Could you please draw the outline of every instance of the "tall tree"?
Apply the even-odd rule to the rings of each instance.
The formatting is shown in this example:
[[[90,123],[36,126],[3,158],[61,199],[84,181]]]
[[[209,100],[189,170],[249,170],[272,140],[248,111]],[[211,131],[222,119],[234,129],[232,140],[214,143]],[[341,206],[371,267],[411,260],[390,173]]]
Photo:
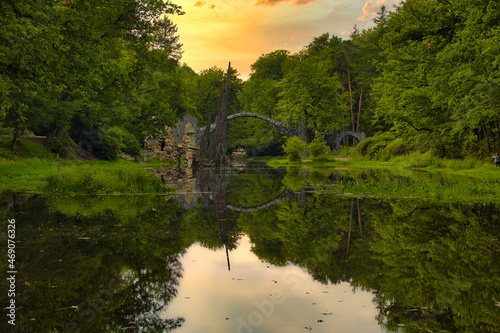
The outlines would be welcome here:
[[[412,138],[423,150],[432,147],[440,148],[441,154],[453,157],[459,157],[469,153],[488,154],[489,139],[498,133],[498,110],[490,97],[498,94],[498,55],[499,5],[494,1],[454,1],[454,2],[410,0],[401,4],[394,13],[390,13],[387,23],[387,30],[382,40],[383,54],[387,62],[381,65],[382,76],[377,80],[376,89],[378,97],[377,117],[382,117],[395,125],[395,129],[401,134]],[[469,146],[471,134],[476,136],[479,146]]]
[[[301,120],[307,120],[309,127],[321,131],[330,131],[340,126],[344,125],[343,114],[344,106],[339,93],[341,86],[337,76],[328,76],[327,71],[329,66],[328,62],[322,61],[319,59],[310,57],[299,62],[293,70],[286,74],[284,79],[278,84],[282,91],[279,95],[280,99],[277,106],[281,110],[280,119],[290,124],[299,124]]]
[[[3,125],[13,129],[13,150],[21,130],[26,128],[47,135],[47,145],[51,144],[56,137],[66,132],[71,121],[76,121],[82,127],[92,128],[104,118],[109,118],[110,105],[115,97],[130,89],[144,67],[135,59],[142,57],[154,47],[161,47],[169,57],[176,59],[180,45],[175,37],[175,26],[163,15],[182,14],[179,7],[169,2],[154,0],[55,1],[28,0],[23,2],[5,1],[0,4],[3,14],[1,20],[3,29],[0,33],[1,71],[0,85],[2,100],[0,116]]]

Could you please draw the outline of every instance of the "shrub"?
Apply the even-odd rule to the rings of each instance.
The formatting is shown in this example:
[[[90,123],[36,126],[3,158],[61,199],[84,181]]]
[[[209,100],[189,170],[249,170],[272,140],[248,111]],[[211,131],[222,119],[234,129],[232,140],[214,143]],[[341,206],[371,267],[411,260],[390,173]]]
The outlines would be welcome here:
[[[397,156],[402,155],[408,152],[410,148],[408,144],[404,142],[402,138],[398,138],[388,143],[383,152],[383,155],[388,158],[391,158]]]
[[[123,130],[122,137],[122,141],[124,146],[122,150],[123,150],[123,152],[132,156],[139,156],[141,152],[141,148],[142,148],[139,140],[132,134],[125,130]]]
[[[372,137],[367,138],[360,142],[356,147],[356,155],[362,156],[368,158],[381,157],[385,148],[389,145],[389,143],[395,139],[394,134],[390,132],[378,132]]]
[[[431,152],[427,152],[423,154],[418,152],[414,152],[416,153],[412,153],[409,157],[409,161],[411,166],[420,168],[427,167],[432,165],[436,165],[437,158],[432,156]]]
[[[57,153],[63,158],[67,158],[71,156],[76,154],[77,147],[76,143],[72,140],[66,132],[63,132],[63,133],[55,138],[50,147],[50,149],[53,153]]]
[[[308,150],[312,157],[316,160],[320,159],[325,154],[330,151],[330,148],[326,143],[322,134],[316,131],[314,140],[308,145]]]
[[[295,136],[287,140],[287,141],[283,147],[286,154],[287,154],[287,158],[289,162],[297,161],[301,161],[301,157],[303,152],[305,151],[306,145],[301,139],[296,136]]]

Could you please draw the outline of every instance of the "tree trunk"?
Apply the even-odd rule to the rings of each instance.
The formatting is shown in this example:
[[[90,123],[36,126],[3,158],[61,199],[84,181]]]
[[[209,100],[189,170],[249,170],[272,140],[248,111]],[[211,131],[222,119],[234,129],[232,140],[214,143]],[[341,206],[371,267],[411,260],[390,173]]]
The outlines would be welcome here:
[[[354,200],[352,200],[351,204],[350,215],[349,226],[348,237],[347,246],[346,259],[349,253],[350,244],[351,232],[351,224],[353,215],[354,205]]]
[[[347,136],[344,135],[342,139],[343,139],[343,141],[344,147],[348,147],[348,143]],[[343,135],[346,131],[346,127],[343,127],[342,131]]]
[[[15,152],[15,148],[16,149],[19,136],[19,130],[15,128],[12,140],[10,147],[11,152]]]
[[[80,124],[78,132],[78,139],[77,143],[78,147],[78,151],[82,152],[81,151],[81,147],[83,135],[84,126],[82,122],[79,121]]]
[[[50,147],[51,146],[56,135],[57,130],[57,126],[55,129],[51,130],[51,131],[47,136],[44,143],[46,147]]]
[[[350,98],[349,102],[350,104],[351,119],[352,125],[352,131],[355,132],[355,124],[353,107],[352,98],[352,91],[350,75],[350,71],[349,66],[347,66],[348,82],[348,83]],[[353,139],[353,145],[357,144],[356,143],[356,139]]]
[[[497,129],[497,137],[496,135],[497,143],[497,149],[500,149],[500,128],[498,124],[498,122],[499,121],[495,120],[495,124]]]
[[[356,132],[359,132],[360,118],[362,105],[362,101],[364,89],[364,84],[363,82],[361,89],[359,101],[358,110],[357,121]]]
[[[357,202],[358,219],[359,227],[360,231],[360,235],[362,239],[363,237],[363,233],[362,229],[361,216],[360,210],[359,199],[355,199],[357,200],[356,204]]]
[[[484,127],[483,123],[481,119],[481,126],[483,130],[483,134],[485,138],[487,141],[487,142],[488,147],[490,154],[492,150],[491,147],[488,136],[487,135],[485,125]]]

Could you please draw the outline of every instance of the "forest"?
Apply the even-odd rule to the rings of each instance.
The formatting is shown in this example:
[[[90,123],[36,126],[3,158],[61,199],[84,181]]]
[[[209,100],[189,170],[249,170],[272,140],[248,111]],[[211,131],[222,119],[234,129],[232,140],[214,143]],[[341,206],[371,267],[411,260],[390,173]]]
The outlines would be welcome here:
[[[387,158],[412,152],[429,153],[437,157],[461,159],[469,157],[488,160],[500,147],[500,75],[500,2],[487,0],[407,0],[391,11],[382,6],[374,20],[374,27],[360,31],[355,24],[348,40],[326,33],[316,37],[300,51],[277,50],[259,57],[252,65],[250,78],[243,82],[236,69],[232,69],[229,82],[229,114],[246,111],[265,115],[276,120],[296,125],[304,119],[311,130],[321,133],[344,130],[365,132],[369,137],[357,146],[358,153],[374,159]],[[138,157],[145,137],[175,124],[186,114],[194,115],[201,125],[216,113],[224,80],[224,69],[213,67],[197,73],[182,61],[182,46],[178,39],[182,33],[171,20],[172,15],[183,15],[182,8],[169,1],[155,0],[32,0],[1,2],[0,57],[0,158],[14,158],[23,136],[36,135],[55,154],[62,157],[78,155],[114,160],[122,153]],[[231,121],[228,133],[229,151],[244,146],[249,155],[281,155],[286,138],[270,124],[257,119],[244,118]]]

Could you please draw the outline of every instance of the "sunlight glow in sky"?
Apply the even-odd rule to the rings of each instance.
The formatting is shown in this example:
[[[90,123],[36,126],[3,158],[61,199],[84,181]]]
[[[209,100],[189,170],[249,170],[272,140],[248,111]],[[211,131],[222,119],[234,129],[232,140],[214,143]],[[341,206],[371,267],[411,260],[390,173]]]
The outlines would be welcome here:
[[[392,10],[394,4],[398,4],[400,0],[234,0],[174,0],[187,14],[171,18],[177,26],[184,52],[181,62],[185,63],[197,72],[212,67],[226,68],[230,60],[233,68],[237,69],[242,79],[247,79],[250,72],[250,66],[262,55],[281,49],[297,52],[309,44],[313,38],[327,32],[347,40],[355,23],[361,29],[373,26],[372,19],[381,6],[385,5],[388,10]]]

